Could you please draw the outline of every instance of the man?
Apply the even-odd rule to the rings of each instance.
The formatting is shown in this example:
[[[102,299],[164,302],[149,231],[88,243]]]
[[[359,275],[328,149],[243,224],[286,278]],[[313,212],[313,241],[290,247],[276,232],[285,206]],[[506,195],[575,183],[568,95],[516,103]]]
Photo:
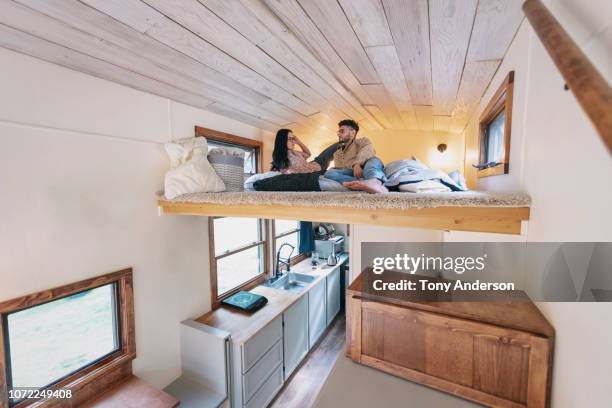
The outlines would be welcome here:
[[[325,177],[339,182],[346,187],[352,190],[356,190],[365,191],[369,193],[387,193],[388,189],[384,185],[386,178],[383,170],[384,166],[381,160],[375,156],[375,150],[370,140],[366,138],[356,138],[359,128],[358,123],[353,120],[345,119],[338,123],[339,128],[337,134],[339,141],[339,146],[333,156],[334,164],[334,168],[330,169],[325,173]]]

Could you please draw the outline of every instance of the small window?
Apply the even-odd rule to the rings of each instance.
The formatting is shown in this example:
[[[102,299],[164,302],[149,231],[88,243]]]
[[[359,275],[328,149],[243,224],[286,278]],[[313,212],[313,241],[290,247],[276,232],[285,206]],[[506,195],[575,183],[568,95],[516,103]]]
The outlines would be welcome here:
[[[117,284],[113,283],[84,291],[46,303],[4,315],[4,324],[6,332],[7,358],[9,369],[7,373],[9,389],[15,388],[27,388],[43,389],[90,365],[119,350],[121,346],[118,319]]]
[[[485,109],[480,119],[480,139],[478,171],[478,177],[484,177],[503,174],[507,174],[509,170],[510,142],[512,115],[512,101],[513,93],[514,71],[510,72]]]
[[[210,140],[208,143],[209,152],[212,149],[222,147],[227,147],[238,148],[244,152],[244,170],[245,174],[251,175],[257,173],[258,166],[257,155],[257,148],[241,146],[229,143],[221,142]]]
[[[48,405],[64,405],[59,399],[76,397],[81,402],[101,393],[108,387],[109,381],[118,381],[123,377],[131,374],[131,365],[136,353],[135,342],[132,279],[132,269],[126,269],[9,300],[0,302],[0,407],[26,407],[38,401],[31,396],[35,390],[52,397]]]
[[[211,233],[214,253],[212,257],[211,274],[215,276],[215,282],[216,289],[214,294],[216,301],[220,300],[245,285],[263,276],[266,272],[265,256],[267,243],[265,237],[265,222],[259,219],[249,218],[241,218],[224,217],[220,218],[214,218],[211,224],[212,229]]]
[[[305,255],[300,253],[299,249],[300,223],[299,221],[289,220],[273,220],[274,244],[274,257],[276,257],[278,249],[284,244],[287,243],[294,247],[294,248],[291,258],[292,265],[305,258]],[[286,254],[281,254],[281,258],[290,252],[282,251]],[[274,259],[274,264],[276,264],[276,259]]]

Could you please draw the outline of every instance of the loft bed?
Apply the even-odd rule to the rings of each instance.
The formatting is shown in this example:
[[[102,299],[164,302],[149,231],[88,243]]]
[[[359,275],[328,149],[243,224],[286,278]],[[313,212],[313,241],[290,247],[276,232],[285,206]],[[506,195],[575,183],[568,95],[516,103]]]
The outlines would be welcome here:
[[[371,194],[356,192],[280,192],[247,191],[239,192],[203,193],[185,194],[171,200],[159,196],[158,203],[163,214],[214,216],[249,217],[356,224],[369,224],[383,226],[423,228],[427,229],[483,232],[513,234],[521,234],[521,223],[529,219],[530,207],[530,199],[528,195],[520,193],[494,193],[473,191],[442,193],[403,193]]]

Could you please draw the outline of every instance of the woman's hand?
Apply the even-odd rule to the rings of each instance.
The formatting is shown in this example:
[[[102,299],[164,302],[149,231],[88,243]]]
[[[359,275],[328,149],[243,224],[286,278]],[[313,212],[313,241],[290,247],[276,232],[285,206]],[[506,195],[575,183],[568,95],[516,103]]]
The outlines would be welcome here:
[[[299,139],[297,135],[293,134],[293,139],[294,143],[298,145],[301,149],[304,154],[305,159],[306,158],[310,157],[311,153],[307,146]]]

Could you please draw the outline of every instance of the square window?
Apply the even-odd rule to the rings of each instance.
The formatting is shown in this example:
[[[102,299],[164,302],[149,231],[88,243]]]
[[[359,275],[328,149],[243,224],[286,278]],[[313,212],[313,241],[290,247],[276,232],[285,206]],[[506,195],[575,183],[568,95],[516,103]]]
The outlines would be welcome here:
[[[7,352],[7,381],[9,389],[25,387],[44,389],[120,350],[121,348],[118,298],[117,297],[117,282],[90,289],[45,303],[3,315],[5,345]]]

